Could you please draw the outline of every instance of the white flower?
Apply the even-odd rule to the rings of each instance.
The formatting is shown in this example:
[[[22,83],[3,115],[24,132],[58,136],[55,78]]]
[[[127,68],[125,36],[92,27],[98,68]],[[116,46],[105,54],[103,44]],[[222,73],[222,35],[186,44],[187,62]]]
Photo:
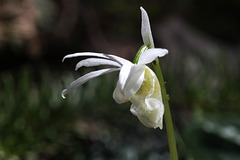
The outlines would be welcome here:
[[[145,10],[141,6],[142,18],[142,31],[141,29],[144,44],[146,47],[142,50],[143,52],[140,56],[137,64],[133,64],[133,63],[127,60],[117,56],[103,53],[84,52],[67,55],[63,58],[63,62],[67,58],[77,57],[82,56],[86,56],[91,57],[78,62],[76,66],[76,70],[83,66],[88,67],[104,65],[112,66],[110,68],[97,70],[84,75],[79,78],[70,84],[68,88],[62,91],[62,97],[65,98],[65,94],[69,93],[74,89],[91,79],[97,77],[101,75],[120,70],[119,77],[116,88],[113,93],[113,97],[116,102],[120,104],[129,101],[132,103],[130,110],[145,126],[155,128],[162,128],[162,122],[164,111],[164,106],[162,102],[162,98],[160,86],[157,78],[154,72],[148,67],[145,65],[154,61],[157,57],[161,57],[165,56],[168,52],[166,49],[154,48],[154,45],[149,22],[148,16]]]

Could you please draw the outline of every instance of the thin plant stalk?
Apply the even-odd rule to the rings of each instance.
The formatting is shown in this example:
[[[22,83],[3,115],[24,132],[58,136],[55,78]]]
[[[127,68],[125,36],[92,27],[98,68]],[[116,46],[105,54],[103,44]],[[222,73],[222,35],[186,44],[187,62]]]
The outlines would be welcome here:
[[[168,139],[170,155],[171,156],[171,160],[178,160],[178,154],[177,150],[176,143],[173,126],[173,122],[172,121],[170,109],[168,101],[169,99],[169,97],[166,91],[165,82],[163,78],[163,77],[159,63],[158,57],[152,64],[156,75],[158,78],[161,88],[162,97],[165,110],[164,115],[165,122]]]

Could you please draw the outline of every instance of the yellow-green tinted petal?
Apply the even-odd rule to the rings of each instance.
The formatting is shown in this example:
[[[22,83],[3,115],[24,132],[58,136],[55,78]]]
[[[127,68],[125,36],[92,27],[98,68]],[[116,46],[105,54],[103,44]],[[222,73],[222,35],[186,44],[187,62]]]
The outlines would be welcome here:
[[[160,85],[157,78],[155,74],[150,68],[146,67],[145,71],[144,80],[139,90],[131,97],[130,101],[131,101],[133,105],[132,105],[130,110],[134,115],[138,117],[138,118],[145,126],[153,128],[158,128],[158,126],[161,130],[163,125],[162,123],[164,111],[164,105],[163,105],[161,92]]]

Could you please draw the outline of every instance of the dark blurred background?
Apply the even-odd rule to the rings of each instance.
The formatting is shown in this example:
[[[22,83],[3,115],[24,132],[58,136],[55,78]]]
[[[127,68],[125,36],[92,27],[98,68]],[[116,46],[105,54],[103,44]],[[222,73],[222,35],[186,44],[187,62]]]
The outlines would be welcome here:
[[[79,71],[74,71],[75,65],[81,58],[71,59],[61,62],[63,56],[74,52],[87,51],[102,52],[117,55],[132,60],[142,44],[142,40],[140,32],[141,15],[139,7],[143,6],[148,12],[151,23],[155,46],[169,49],[169,54],[160,60],[170,99],[170,103],[175,129],[180,160],[240,160],[240,70],[240,45],[240,1],[236,0],[169,0],[123,0],[119,1],[101,0],[0,0],[0,7],[0,151],[0,159],[7,160],[138,160],[163,160],[170,159],[169,154],[166,130],[152,129],[144,127],[137,118],[129,112],[130,103],[119,105],[114,102],[112,95],[118,77],[117,73],[108,74],[90,81],[68,95],[66,99],[61,99],[61,91],[69,85],[76,78],[97,68],[84,68]]]

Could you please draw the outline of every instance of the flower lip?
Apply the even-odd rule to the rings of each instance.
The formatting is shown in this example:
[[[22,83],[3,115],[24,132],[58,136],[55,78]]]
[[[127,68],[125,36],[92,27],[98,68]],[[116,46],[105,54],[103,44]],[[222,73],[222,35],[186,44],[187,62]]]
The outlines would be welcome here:
[[[138,118],[145,126],[153,128],[162,128],[162,120],[164,112],[164,106],[162,102],[162,98],[160,86],[159,82],[155,74],[150,68],[146,66],[146,69],[144,77],[144,81],[137,93],[132,96],[130,100],[132,104],[130,110],[134,115],[138,117]]]

